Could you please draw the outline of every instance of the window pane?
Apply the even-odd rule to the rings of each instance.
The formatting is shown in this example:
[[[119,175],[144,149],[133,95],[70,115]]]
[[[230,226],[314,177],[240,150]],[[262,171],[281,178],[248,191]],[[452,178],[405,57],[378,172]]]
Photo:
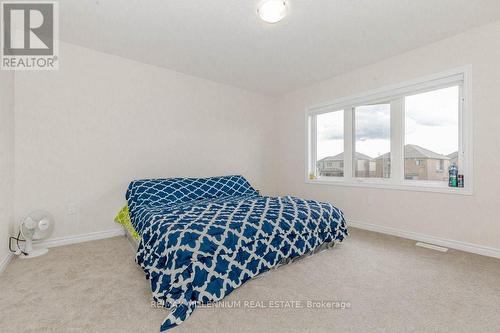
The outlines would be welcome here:
[[[375,178],[390,178],[390,104],[376,104],[374,105],[359,106],[355,108],[355,144],[354,165],[356,177]]]
[[[317,175],[321,177],[343,177],[344,173],[344,110],[322,114],[317,116]]]
[[[451,163],[458,164],[458,153],[459,131],[458,123],[459,113],[459,86],[454,86],[449,88],[441,89],[406,97],[405,102],[405,178],[413,180],[447,181],[448,177],[448,169]]]

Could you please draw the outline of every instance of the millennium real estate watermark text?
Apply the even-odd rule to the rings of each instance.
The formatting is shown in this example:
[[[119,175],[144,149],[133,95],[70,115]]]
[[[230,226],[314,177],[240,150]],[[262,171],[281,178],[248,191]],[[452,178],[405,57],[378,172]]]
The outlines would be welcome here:
[[[156,308],[174,308],[180,305],[185,305],[200,308],[212,308],[235,309],[247,309],[251,310],[266,309],[273,309],[280,310],[293,309],[316,310],[342,310],[351,309],[352,305],[349,301],[328,299],[312,300],[277,299],[269,300],[243,299],[245,300],[223,300],[212,302],[206,302],[194,301],[188,302],[180,301],[177,303],[167,303],[163,301],[151,301],[151,307]]]

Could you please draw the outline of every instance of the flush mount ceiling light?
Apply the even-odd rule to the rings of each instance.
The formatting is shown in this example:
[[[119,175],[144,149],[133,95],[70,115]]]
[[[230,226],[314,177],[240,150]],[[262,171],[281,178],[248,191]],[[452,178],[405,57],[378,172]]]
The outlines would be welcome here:
[[[285,17],[287,13],[287,8],[285,0],[265,0],[260,3],[258,7],[257,12],[262,20],[269,23],[276,23],[280,21]]]

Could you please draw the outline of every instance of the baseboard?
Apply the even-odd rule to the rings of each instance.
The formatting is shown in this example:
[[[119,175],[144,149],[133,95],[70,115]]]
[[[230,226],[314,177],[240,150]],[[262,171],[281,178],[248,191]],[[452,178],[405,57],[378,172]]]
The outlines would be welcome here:
[[[350,220],[347,225],[352,227],[366,230],[399,237],[413,240],[432,244],[453,249],[495,258],[500,258],[500,249],[469,243],[432,236],[399,229],[395,228],[360,222]]]
[[[4,272],[7,266],[13,258],[14,255],[12,253],[8,253],[5,257],[1,259],[0,264],[0,274]]]
[[[35,246],[45,247],[49,248],[73,244],[96,240],[104,239],[119,236],[124,236],[125,232],[123,228],[113,229],[103,231],[87,233],[87,234],[74,235],[63,237],[56,238],[40,241],[35,241],[33,242]],[[5,270],[7,266],[13,258],[15,254],[9,253],[0,261],[0,274]]]
[[[61,237],[40,241],[35,241],[33,244],[49,248],[67,245],[96,240],[104,239],[119,236],[123,236],[126,234],[122,228],[117,229],[112,229],[103,231],[93,232],[84,234]]]

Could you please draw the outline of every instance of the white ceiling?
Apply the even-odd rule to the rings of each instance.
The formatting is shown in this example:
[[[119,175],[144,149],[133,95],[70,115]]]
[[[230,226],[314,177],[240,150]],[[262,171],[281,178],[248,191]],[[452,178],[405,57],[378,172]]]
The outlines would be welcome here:
[[[500,0],[287,0],[290,8],[289,15],[281,22],[273,25],[262,22],[256,14],[257,0],[73,0],[60,2],[61,40],[196,76],[270,95],[278,95],[453,35],[473,27],[500,19]]]

